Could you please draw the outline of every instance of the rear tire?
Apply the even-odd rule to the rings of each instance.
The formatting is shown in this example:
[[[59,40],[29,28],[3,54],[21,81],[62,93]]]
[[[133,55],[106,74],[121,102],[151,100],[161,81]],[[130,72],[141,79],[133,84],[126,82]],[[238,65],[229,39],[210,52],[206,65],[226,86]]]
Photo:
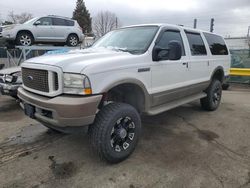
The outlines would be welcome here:
[[[224,83],[222,86],[223,91],[224,90],[228,90],[230,86],[230,84],[228,83]]]
[[[221,99],[222,93],[222,85],[220,81],[218,80],[213,80],[208,88],[206,92],[207,93],[207,97],[203,98],[200,100],[201,106],[204,109],[209,111],[213,111],[215,110],[219,107]]]
[[[22,33],[18,33],[17,37],[16,42],[17,45],[26,46],[31,46],[34,42],[33,36],[29,33],[27,32],[20,32]]]
[[[129,157],[133,152],[138,142],[140,136],[141,128],[141,122],[140,117],[136,109],[130,105],[122,103],[110,103],[102,108],[100,112],[97,115],[95,121],[93,125],[89,126],[89,133],[91,145],[95,153],[99,155],[100,159],[104,160],[110,163],[117,163],[122,161]]]
[[[70,34],[68,37],[67,41],[67,45],[72,47],[76,47],[79,43],[79,39],[77,35],[75,34]]]

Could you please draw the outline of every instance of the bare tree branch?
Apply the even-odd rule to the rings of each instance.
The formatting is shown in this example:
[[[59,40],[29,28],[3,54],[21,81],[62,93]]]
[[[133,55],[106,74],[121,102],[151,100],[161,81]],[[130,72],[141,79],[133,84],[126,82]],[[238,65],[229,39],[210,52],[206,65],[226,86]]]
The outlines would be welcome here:
[[[33,18],[32,14],[25,12],[24,12],[20,14],[16,14],[12,11],[10,11],[8,15],[9,21],[10,21],[15,24],[19,23],[21,24],[31,19],[32,18]]]
[[[121,25],[118,18],[117,17],[114,13],[108,11],[102,12],[104,11],[101,11],[94,17],[93,22],[93,31],[96,37],[99,38],[101,37],[110,31],[120,26]]]

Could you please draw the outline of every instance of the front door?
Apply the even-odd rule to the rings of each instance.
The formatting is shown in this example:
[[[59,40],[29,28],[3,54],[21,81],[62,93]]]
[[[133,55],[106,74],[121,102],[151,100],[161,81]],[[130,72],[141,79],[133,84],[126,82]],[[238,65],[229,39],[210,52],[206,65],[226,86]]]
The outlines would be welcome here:
[[[185,51],[185,47],[183,41],[183,37],[184,33],[182,33],[178,30],[170,30],[166,29],[163,33],[159,35],[159,39],[156,45],[162,48],[168,48],[169,41],[177,41],[181,43],[182,49],[182,56],[180,60],[164,60],[153,62],[152,71],[152,106],[157,106],[162,104],[167,103],[182,97],[186,96],[185,88],[188,84],[189,76],[189,68],[188,61],[189,59]]]
[[[34,33],[33,31],[35,38],[39,41],[49,41],[53,40],[53,39],[55,36],[56,35],[53,29],[52,20],[50,17],[42,17],[44,18],[40,18],[37,22],[39,21],[39,24],[34,26]]]

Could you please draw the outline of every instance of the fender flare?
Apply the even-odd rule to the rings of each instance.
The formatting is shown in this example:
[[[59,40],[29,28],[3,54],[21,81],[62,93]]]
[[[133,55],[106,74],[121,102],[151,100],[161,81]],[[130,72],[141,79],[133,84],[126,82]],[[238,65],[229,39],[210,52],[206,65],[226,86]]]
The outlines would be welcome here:
[[[113,88],[119,85],[126,84],[133,84],[138,86],[142,91],[144,95],[145,103],[145,107],[144,111],[147,111],[149,109],[150,105],[150,96],[144,84],[140,80],[131,78],[127,78],[129,79],[123,79],[115,82],[111,84],[110,84],[104,88],[102,89],[101,93],[105,93],[112,89]]]

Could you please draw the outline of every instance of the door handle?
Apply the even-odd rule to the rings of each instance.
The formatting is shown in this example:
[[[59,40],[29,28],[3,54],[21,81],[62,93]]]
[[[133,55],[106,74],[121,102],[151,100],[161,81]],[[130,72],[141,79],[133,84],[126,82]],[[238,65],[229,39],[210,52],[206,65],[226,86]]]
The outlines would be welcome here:
[[[188,62],[183,62],[182,65],[184,65],[188,68],[189,67]]]

